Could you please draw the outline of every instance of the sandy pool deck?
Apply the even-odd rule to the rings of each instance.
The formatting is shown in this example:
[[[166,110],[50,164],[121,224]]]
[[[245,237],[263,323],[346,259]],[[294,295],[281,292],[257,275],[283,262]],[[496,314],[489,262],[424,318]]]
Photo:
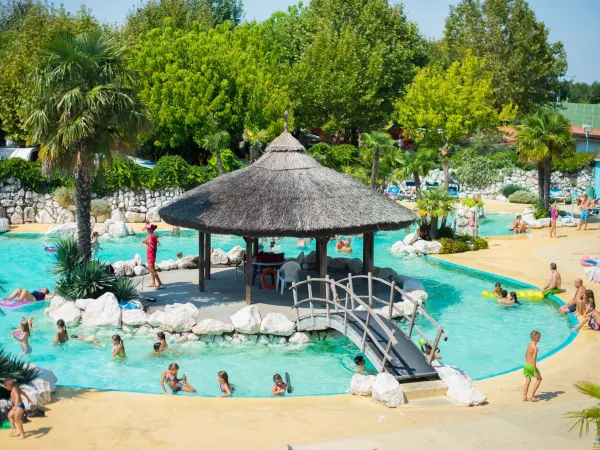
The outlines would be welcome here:
[[[594,405],[574,389],[572,383],[581,380],[599,381],[600,364],[596,355],[600,346],[600,334],[584,328],[570,345],[538,364],[544,378],[539,393],[541,400],[537,404],[520,402],[523,379],[520,371],[477,382],[476,387],[488,397],[488,404],[477,408],[458,407],[444,398],[418,400],[397,409],[387,409],[372,403],[370,399],[344,396],[302,397],[279,399],[216,399],[60,389],[44,418],[35,418],[24,428],[29,432],[26,440],[18,443],[4,431],[0,433],[0,448],[113,449],[186,448],[194,445],[211,449],[286,449],[287,443],[295,449],[366,449],[396,449],[410,447],[429,449],[590,449],[593,441],[592,435],[580,439],[576,431],[569,431],[571,423],[562,416],[567,412]],[[558,229],[559,239],[549,239],[547,230],[535,230],[527,236],[491,238],[489,250],[439,257],[455,263],[516,279],[539,286],[544,284],[548,276],[550,262],[557,262],[567,292],[559,297],[566,299],[573,295],[572,280],[584,274],[579,262],[582,253],[596,253],[598,248],[598,224],[591,224],[589,232],[578,232],[573,229]],[[600,286],[584,283],[600,296]],[[136,380],[124,380],[125,385]]]

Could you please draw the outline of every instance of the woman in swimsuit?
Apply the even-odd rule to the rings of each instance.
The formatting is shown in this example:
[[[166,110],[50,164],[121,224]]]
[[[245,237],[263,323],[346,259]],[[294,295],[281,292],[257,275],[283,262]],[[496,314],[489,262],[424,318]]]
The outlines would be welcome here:
[[[112,355],[114,359],[115,358],[117,357],[122,359],[126,357],[125,351],[124,344],[120,336],[121,335],[116,334],[112,336],[112,342],[115,347],[112,351]]]
[[[32,354],[32,349],[28,341],[30,337],[30,322],[23,318],[20,324],[20,328],[11,331],[10,336],[14,337],[18,341],[19,341],[23,350],[23,354]]]
[[[17,289],[11,293],[10,297],[4,297],[3,300],[7,302],[14,300],[18,302],[31,302],[40,301],[52,298],[53,296],[46,287],[41,289],[31,292],[25,289]]]
[[[164,351],[168,349],[168,344],[167,344],[164,332],[160,331],[157,334],[157,338],[159,339],[160,347],[160,352]]]
[[[595,302],[593,298],[589,304],[588,312],[584,315],[582,320],[579,325],[573,327],[572,330],[580,330],[586,322],[592,330],[596,331],[600,331],[600,312],[595,309]]]
[[[588,289],[585,293],[582,299],[577,301],[575,313],[579,316],[584,316],[589,313],[595,308],[595,299],[593,291]]]
[[[555,237],[553,238],[557,238],[557,223],[558,213],[557,204],[556,200],[552,203],[551,212],[551,219],[550,234],[550,238]]]
[[[54,343],[55,345],[64,343],[65,342],[69,340],[69,338],[65,322],[61,319],[60,318],[57,322],[58,329]]]
[[[229,383],[228,376],[227,372],[223,371],[219,371],[217,375],[217,380],[219,383],[221,392],[225,393],[220,397],[231,397],[232,395],[232,390],[234,389],[234,385]]]
[[[178,371],[179,367],[177,363],[174,362],[169,365],[167,370],[163,372],[160,383],[162,389],[165,394],[167,394],[165,387],[165,382],[171,390],[173,394],[183,391],[193,393],[197,392],[195,388],[188,383],[185,373],[180,380],[177,376]]]

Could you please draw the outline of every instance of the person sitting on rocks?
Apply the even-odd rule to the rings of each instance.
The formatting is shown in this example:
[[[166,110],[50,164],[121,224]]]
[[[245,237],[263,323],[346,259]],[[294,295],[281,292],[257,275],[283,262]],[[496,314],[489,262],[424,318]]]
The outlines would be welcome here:
[[[513,221],[509,229],[509,230],[514,232],[515,236],[517,234],[521,234],[526,232],[528,228],[528,226],[522,222],[522,217],[521,215],[517,215],[516,219]]]

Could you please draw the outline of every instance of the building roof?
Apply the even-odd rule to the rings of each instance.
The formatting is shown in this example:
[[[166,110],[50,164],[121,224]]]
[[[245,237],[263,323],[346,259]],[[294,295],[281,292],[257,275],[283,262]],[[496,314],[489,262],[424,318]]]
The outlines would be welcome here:
[[[299,141],[286,130],[268,146],[263,156],[256,162],[248,167],[223,175],[189,191],[158,211],[161,217],[167,223],[215,234],[228,234],[252,237],[283,236],[327,236],[339,234],[352,234],[404,228],[416,219],[415,213],[354,179],[331,169],[322,166],[309,155]]]

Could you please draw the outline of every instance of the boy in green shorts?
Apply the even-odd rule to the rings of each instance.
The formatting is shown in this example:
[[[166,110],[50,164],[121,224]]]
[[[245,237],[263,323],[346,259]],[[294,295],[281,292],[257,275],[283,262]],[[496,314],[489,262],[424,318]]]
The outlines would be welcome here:
[[[538,349],[537,344],[541,338],[541,332],[534,330],[530,333],[531,341],[527,347],[523,372],[526,379],[523,389],[523,396],[522,401],[527,401],[536,402],[539,400],[535,396],[535,394],[540,385],[542,378],[540,372],[537,368],[537,359]],[[536,378],[530,398],[527,396],[531,378]]]

